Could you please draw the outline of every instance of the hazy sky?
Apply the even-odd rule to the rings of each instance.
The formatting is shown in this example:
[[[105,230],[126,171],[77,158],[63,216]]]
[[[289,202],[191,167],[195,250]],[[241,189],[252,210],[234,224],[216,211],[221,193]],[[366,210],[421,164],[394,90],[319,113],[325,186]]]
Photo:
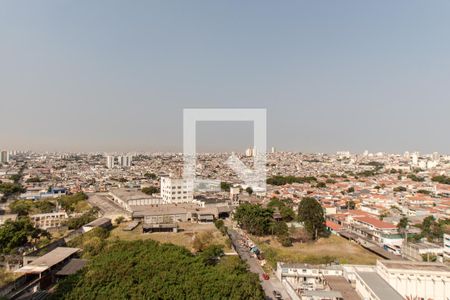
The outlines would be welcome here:
[[[410,150],[450,152],[449,128],[450,122],[450,1],[149,1],[0,1],[0,147],[41,150],[104,151],[180,151],[182,146],[182,108],[268,108],[268,147],[305,152],[333,152],[338,150],[399,152]],[[251,123],[203,123],[199,126],[197,143],[201,150],[242,150],[251,145],[253,137]]]

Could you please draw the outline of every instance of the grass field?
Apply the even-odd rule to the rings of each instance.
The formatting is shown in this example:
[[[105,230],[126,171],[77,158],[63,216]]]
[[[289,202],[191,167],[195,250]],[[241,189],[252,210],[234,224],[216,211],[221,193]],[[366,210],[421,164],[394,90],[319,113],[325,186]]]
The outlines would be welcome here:
[[[0,268],[0,286],[6,285],[7,284],[13,281],[18,277],[21,276],[17,273],[11,272],[6,270],[2,268]]]
[[[179,232],[177,233],[168,232],[156,233],[142,233],[142,226],[140,225],[132,231],[125,231],[121,230],[127,225],[123,224],[112,230],[109,240],[118,238],[122,240],[141,240],[150,239],[164,243],[170,243],[185,247],[191,251],[193,248],[194,235],[203,235],[206,233],[211,233],[211,239],[207,244],[216,244],[224,246],[224,251],[227,252],[231,251],[227,236],[223,236],[220,231],[216,228],[214,224],[199,224],[187,222],[185,223],[179,223]]]
[[[273,268],[277,261],[296,263],[304,263],[319,264],[337,261],[341,264],[375,264],[378,257],[360,246],[341,237],[332,234],[329,238],[321,238],[318,242],[300,243],[294,243],[292,247],[284,247],[280,245],[276,239],[269,237],[260,238],[256,237],[251,238],[257,243],[264,253],[266,259]]]

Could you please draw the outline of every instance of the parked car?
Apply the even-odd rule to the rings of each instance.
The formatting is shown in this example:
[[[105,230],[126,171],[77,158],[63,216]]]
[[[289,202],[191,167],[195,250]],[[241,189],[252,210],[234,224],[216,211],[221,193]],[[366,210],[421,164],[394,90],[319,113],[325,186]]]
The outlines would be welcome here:
[[[282,299],[282,296],[280,292],[276,290],[275,291],[274,289],[273,294],[276,300],[277,299]]]
[[[270,278],[270,277],[267,273],[263,273],[262,276],[263,279],[265,280],[269,280]]]

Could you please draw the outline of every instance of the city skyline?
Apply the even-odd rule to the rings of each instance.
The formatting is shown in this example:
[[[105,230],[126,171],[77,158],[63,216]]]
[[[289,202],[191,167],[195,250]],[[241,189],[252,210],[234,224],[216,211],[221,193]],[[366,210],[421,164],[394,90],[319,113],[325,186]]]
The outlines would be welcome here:
[[[267,108],[268,147],[275,145],[279,150],[332,153],[340,150],[402,153],[407,150],[412,151],[450,153],[450,143],[443,138],[450,123],[446,113],[449,109],[450,43],[445,37],[450,33],[450,3],[443,1],[425,3],[418,1],[383,2],[364,4],[353,1],[342,3],[288,3],[283,5],[267,2],[242,4],[237,2],[217,3],[200,2],[186,3],[141,2],[130,4],[115,2],[105,9],[104,2],[74,4],[70,2],[54,2],[27,3],[27,11],[16,1],[4,1],[0,14],[0,33],[4,45],[0,50],[0,83],[2,110],[0,142],[3,148],[45,151],[159,151],[182,152],[182,111],[186,108]],[[234,151],[251,146],[251,124],[210,124],[199,129],[199,144],[206,151]]]

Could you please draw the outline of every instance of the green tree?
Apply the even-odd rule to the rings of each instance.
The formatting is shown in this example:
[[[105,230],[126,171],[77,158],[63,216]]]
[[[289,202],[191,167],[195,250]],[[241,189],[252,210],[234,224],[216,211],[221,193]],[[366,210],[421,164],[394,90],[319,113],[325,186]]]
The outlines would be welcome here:
[[[396,187],[392,190],[395,192],[405,192],[407,191],[406,187],[400,186]]]
[[[291,204],[292,206],[292,200],[288,201],[284,200],[281,200],[275,197],[273,198],[271,198],[271,199],[267,205],[267,207],[272,209],[276,207],[277,208],[278,208],[281,215],[283,221],[288,222],[289,222],[295,219],[295,214],[293,210],[290,206]]]
[[[295,183],[310,183],[317,182],[317,178],[312,176],[306,177],[285,176],[274,176],[267,179],[267,184],[280,186],[283,185]]]
[[[235,213],[234,218],[240,226],[244,229],[248,231],[252,234],[259,235],[265,235],[270,233],[270,227],[273,221],[273,209],[264,208],[258,205],[248,204],[250,203],[244,203],[237,208]]]
[[[422,229],[421,233],[423,237],[430,237],[431,235],[431,228],[434,222],[435,222],[435,218],[432,216],[427,216],[427,217],[423,219],[421,229]]]
[[[39,183],[43,181],[38,177],[32,177],[30,178],[29,178],[25,181],[28,183]]]
[[[124,222],[125,218],[122,216],[120,216],[115,219],[116,224],[120,224]]]
[[[402,217],[397,225],[397,229],[399,233],[404,233],[408,227],[409,225],[409,221],[408,217]]]
[[[246,266],[239,258],[223,256],[220,247],[212,246],[195,255],[183,247],[167,244],[161,244],[151,240],[130,242],[122,241],[112,242],[101,250],[98,255],[94,256],[84,270],[59,282],[51,299],[200,299],[242,299],[255,300],[264,299],[264,294],[256,274],[249,273]]]
[[[20,218],[16,221],[7,220],[0,228],[0,253],[7,254],[13,252],[16,248],[24,246],[29,242],[36,244],[40,239],[45,238],[50,238],[51,236],[47,231],[34,227],[31,222],[28,218]]]
[[[46,200],[40,200],[34,202],[34,206],[38,213],[50,213],[54,211],[56,207],[56,206],[53,202]]]
[[[13,174],[15,175],[11,175],[10,178],[10,179],[14,181],[14,183],[17,183],[21,180],[22,176],[23,175],[17,174]]]
[[[58,203],[66,212],[70,213],[74,212],[76,207],[79,202],[84,201],[89,198],[88,197],[87,195],[81,192],[75,194],[62,196],[56,199]]]
[[[305,197],[300,202],[298,211],[299,213],[299,219],[304,225],[305,229],[311,237],[311,238],[315,240],[322,235],[326,235],[326,231],[324,213],[323,209],[317,200],[309,197]]]
[[[425,180],[425,178],[424,177],[420,177],[414,174],[409,174],[407,177],[416,182],[424,182]]]
[[[0,183],[0,193],[4,194],[5,199],[6,198],[16,194],[23,193],[26,191],[20,184],[16,183]]]
[[[10,204],[9,207],[12,213],[16,213],[20,216],[25,216],[31,214],[44,213],[48,213],[52,212],[56,208],[55,204],[50,201],[46,200],[32,201],[34,200],[16,200]]]
[[[160,192],[160,189],[159,188],[154,186],[149,186],[151,187],[146,187],[141,190],[144,193],[148,195],[151,195],[156,194]]]
[[[90,209],[89,211],[85,213],[80,216],[71,218],[67,221],[67,226],[71,229],[78,229],[82,227],[84,225],[93,221],[97,218],[97,210],[95,209]]]
[[[435,182],[442,183],[440,184],[445,184],[449,185],[450,183],[450,177],[444,175],[440,175],[438,176],[433,176],[431,180]]]
[[[326,183],[324,182],[318,182],[316,186],[318,188],[326,188]]]
[[[227,182],[221,182],[221,189],[222,191],[226,191],[229,192],[231,187],[231,184]]]
[[[432,194],[432,192],[427,190],[421,189],[420,189],[416,191],[418,192],[416,193],[428,195]]]
[[[246,190],[246,192],[249,193],[247,194],[251,196],[253,193],[253,189],[251,187],[247,187]]]
[[[351,210],[354,210],[356,206],[355,202],[353,200],[349,200],[348,202],[347,200],[347,208]]]
[[[157,175],[156,174],[147,172],[147,173],[144,174],[144,177],[148,179],[155,180],[157,179]]]
[[[10,204],[9,207],[12,213],[17,214],[20,216],[27,216],[31,211],[34,205],[32,200],[16,200]]]

